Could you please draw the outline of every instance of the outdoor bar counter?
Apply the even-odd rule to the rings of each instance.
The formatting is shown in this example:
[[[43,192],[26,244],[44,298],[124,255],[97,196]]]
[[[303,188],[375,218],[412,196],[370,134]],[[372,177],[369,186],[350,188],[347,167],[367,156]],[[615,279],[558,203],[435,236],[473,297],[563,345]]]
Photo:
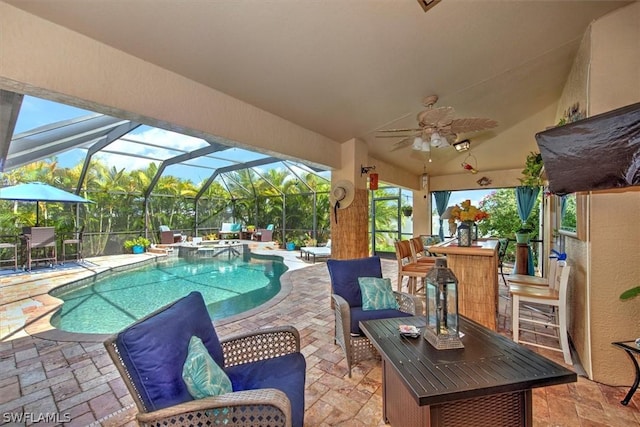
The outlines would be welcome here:
[[[452,239],[427,248],[428,252],[440,255],[446,255],[448,267],[452,270],[459,282],[458,287],[458,307],[459,313],[492,330],[497,332],[498,288],[498,240],[490,239],[483,239],[476,241],[469,247],[461,247],[457,245],[457,239]]]

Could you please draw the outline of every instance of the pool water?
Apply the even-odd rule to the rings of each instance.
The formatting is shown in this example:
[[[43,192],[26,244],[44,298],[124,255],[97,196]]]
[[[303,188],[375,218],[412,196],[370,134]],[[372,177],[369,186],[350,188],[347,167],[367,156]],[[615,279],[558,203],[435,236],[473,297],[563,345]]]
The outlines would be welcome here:
[[[195,291],[201,292],[207,305],[210,316],[214,320],[231,316],[259,306],[275,296],[280,290],[280,277],[287,267],[279,260],[251,258],[247,263],[240,258],[222,260],[214,259],[187,259],[178,257],[136,269],[107,275],[86,286],[50,293],[65,302],[51,320],[51,325],[63,331],[83,333],[115,333],[155,310]]]

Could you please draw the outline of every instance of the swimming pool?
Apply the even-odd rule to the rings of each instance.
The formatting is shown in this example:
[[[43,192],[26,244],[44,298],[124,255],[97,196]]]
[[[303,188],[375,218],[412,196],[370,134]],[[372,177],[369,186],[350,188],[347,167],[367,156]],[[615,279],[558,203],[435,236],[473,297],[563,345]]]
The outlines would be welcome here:
[[[65,304],[51,317],[51,324],[56,328],[67,332],[108,334],[117,332],[153,311],[194,291],[202,292],[212,320],[225,318],[257,307],[275,296],[280,290],[280,277],[287,269],[280,259],[261,259],[251,258],[243,262],[242,257],[229,259],[190,259],[173,257],[164,261],[136,269],[112,274],[97,279],[92,283],[85,286],[52,291],[51,295],[63,300]]]

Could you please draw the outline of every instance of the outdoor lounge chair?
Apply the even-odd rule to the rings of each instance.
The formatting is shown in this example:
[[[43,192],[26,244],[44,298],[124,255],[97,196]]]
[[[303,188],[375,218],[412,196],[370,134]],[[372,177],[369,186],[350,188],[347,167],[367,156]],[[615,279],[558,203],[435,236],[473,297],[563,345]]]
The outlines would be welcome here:
[[[300,254],[301,258],[305,258],[308,262],[312,257],[312,262],[315,263],[317,258],[327,258],[331,256],[331,241],[330,238],[325,246],[321,246],[315,247],[310,246],[300,247]]]
[[[327,264],[330,275],[333,307],[335,312],[335,341],[345,352],[349,377],[351,377],[351,371],[353,364],[359,361],[379,357],[379,355],[369,340],[360,330],[359,321],[387,318],[412,316],[421,313],[422,307],[420,298],[404,293],[393,291],[393,295],[398,303],[400,309],[363,310],[363,299],[358,278],[366,277],[375,278],[382,278],[380,258],[376,256],[366,258],[346,260],[328,259]]]
[[[284,426],[302,427],[304,418],[304,393],[306,362],[300,351],[299,332],[291,326],[267,329],[219,341],[202,296],[199,292],[193,292],[185,297],[148,315],[107,340],[105,346],[135,402],[139,411],[136,419],[141,426],[175,425]],[[205,346],[197,356],[209,360],[210,370],[202,369],[197,372],[217,372],[219,376],[210,375],[199,385],[200,389],[216,384],[215,378],[227,377],[233,387],[231,392],[195,399],[191,395],[192,381],[183,380],[183,367],[186,360],[192,360],[193,352],[189,350],[191,337],[198,337]]]

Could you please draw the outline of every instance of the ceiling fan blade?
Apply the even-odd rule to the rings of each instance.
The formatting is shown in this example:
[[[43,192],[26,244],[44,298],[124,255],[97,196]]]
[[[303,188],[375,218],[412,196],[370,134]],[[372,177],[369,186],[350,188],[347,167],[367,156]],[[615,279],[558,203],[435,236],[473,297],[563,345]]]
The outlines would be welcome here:
[[[430,108],[421,112],[417,115],[417,119],[420,126],[425,127],[435,127],[439,125],[447,125],[453,120],[454,110],[452,107],[439,107],[437,108]]]
[[[389,133],[408,132],[412,132],[419,131],[422,129],[420,128],[399,128],[397,129],[389,129],[379,130],[376,132],[385,133]]]
[[[408,136],[410,135],[404,134],[397,134],[395,135],[376,135],[376,138],[403,138]]]
[[[498,125],[497,121],[492,119],[482,118],[463,118],[461,119],[454,119],[451,124],[450,127],[451,132],[457,134],[461,133],[474,132],[493,128]]]
[[[389,151],[397,151],[397,150],[405,148],[411,145],[413,140],[413,136],[409,136],[400,141],[393,144],[393,148]]]

